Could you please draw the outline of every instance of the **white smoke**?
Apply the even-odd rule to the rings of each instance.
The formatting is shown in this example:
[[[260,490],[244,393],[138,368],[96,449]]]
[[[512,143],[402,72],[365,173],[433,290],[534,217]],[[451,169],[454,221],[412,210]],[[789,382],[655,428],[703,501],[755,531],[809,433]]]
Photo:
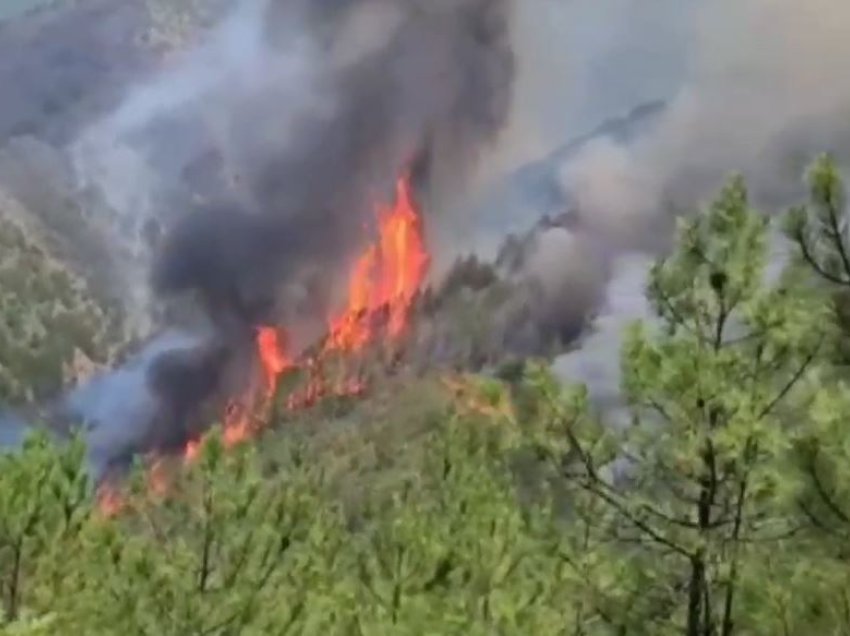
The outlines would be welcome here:
[[[575,205],[580,225],[623,249],[645,245],[647,238],[658,238],[658,227],[666,227],[665,238],[671,238],[672,215],[696,211],[714,196],[731,173],[742,172],[747,178],[757,204],[770,211],[781,212],[801,195],[803,167],[818,153],[831,150],[845,163],[850,157],[850,77],[844,71],[845,60],[850,59],[850,5],[842,0],[717,0],[667,15],[659,2],[622,2],[621,6],[639,7],[645,22],[666,21],[670,31],[656,30],[655,36],[668,42],[650,44],[661,49],[689,33],[693,38],[680,52],[679,84],[668,100],[666,111],[647,134],[632,143],[619,144],[605,138],[591,143],[573,161],[561,167],[561,183]],[[619,399],[619,333],[628,320],[647,317],[643,294],[646,266],[625,261],[625,270],[610,282],[607,293],[608,301],[594,327],[579,349],[559,359],[554,366],[563,378],[587,383],[595,399],[617,420],[624,416]],[[777,240],[768,277],[776,279],[784,247]],[[625,63],[611,78],[621,82],[629,66]],[[595,99],[606,102],[610,91],[603,88]]]
[[[616,425],[626,424],[628,417],[620,391],[620,352],[623,342],[624,329],[634,320],[651,320],[651,312],[645,293],[651,259],[644,254],[626,254],[619,258],[615,264],[614,273],[608,286],[604,303],[598,316],[593,322],[587,335],[580,343],[578,348],[557,358],[553,364],[553,369],[557,376],[566,382],[585,384],[589,388],[594,404],[606,413],[607,421]]]
[[[283,138],[296,112],[323,107],[312,85],[315,78],[312,44],[293,23],[289,32],[283,35],[287,44],[272,51],[264,41],[266,0],[245,0],[196,46],[177,56],[170,66],[148,79],[139,80],[116,110],[87,127],[69,149],[81,188],[94,190],[106,207],[105,222],[111,222],[115,263],[127,281],[125,303],[137,329],[143,333],[151,329],[149,276],[151,253],[141,236],[147,220],[183,210],[163,210],[162,200],[184,185],[182,172],[212,147],[228,148],[230,117],[240,96],[253,95],[274,85],[276,137]],[[151,151],[164,145],[169,149],[166,156]],[[160,132],[155,127],[171,121],[176,123]],[[173,136],[165,145],[157,137]]]
[[[798,190],[803,166],[816,153],[828,150],[846,153],[850,147],[846,123],[850,114],[850,80],[843,71],[843,63],[850,55],[850,5],[840,0],[814,0],[805,4],[789,0],[719,0],[702,6],[681,28],[695,33],[685,80],[652,134],[629,146],[617,146],[605,141],[589,146],[580,158],[564,170],[563,185],[576,199],[580,215],[603,230],[638,235],[648,218],[692,207],[712,194],[731,172],[744,172],[758,198],[768,204],[785,204]]]
[[[668,96],[679,88],[687,69],[687,51],[694,25],[693,14],[700,0],[522,0],[514,3],[513,40],[517,61],[517,72],[510,123],[502,133],[501,142],[486,159],[479,176],[484,183],[497,179],[526,162],[543,156],[565,142],[592,129],[607,119],[620,116],[637,105]]]

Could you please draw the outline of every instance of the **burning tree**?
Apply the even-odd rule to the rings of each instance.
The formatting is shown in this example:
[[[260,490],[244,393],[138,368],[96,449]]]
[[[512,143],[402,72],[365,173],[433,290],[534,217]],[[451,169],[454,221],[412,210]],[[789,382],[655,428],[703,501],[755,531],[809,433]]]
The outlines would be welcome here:
[[[59,454],[43,438],[30,441],[21,454],[0,456],[0,575],[6,619],[24,629],[33,615],[52,633],[115,634],[391,633],[676,634],[708,635],[845,632],[847,624],[842,603],[848,591],[845,552],[848,506],[842,471],[846,461],[844,428],[850,394],[830,352],[838,332],[830,306],[806,269],[792,267],[771,282],[765,271],[769,224],[750,208],[742,181],[730,184],[706,213],[683,224],[677,249],[653,269],[649,294],[659,321],[632,329],[624,354],[625,386],[634,423],[615,429],[589,415],[585,392],[559,385],[541,368],[514,370],[509,387],[494,380],[450,378],[451,394],[430,403],[422,386],[386,387],[382,399],[394,401],[409,393],[403,409],[362,400],[350,425],[331,427],[314,410],[299,429],[255,445],[227,442],[227,426],[187,449],[185,462],[141,465],[120,505],[109,516],[90,506],[81,445]],[[282,377],[290,365],[280,331],[262,328],[254,335],[267,380]],[[275,383],[259,382],[254,406],[264,406]],[[330,355],[330,338],[314,354]],[[830,192],[839,193],[840,182],[829,177]],[[388,430],[397,433],[396,446],[387,445]]]
[[[374,243],[369,244],[355,261],[350,273],[347,297],[344,308],[329,319],[326,336],[319,346],[302,353],[289,351],[286,329],[259,325],[256,331],[256,351],[261,369],[261,382],[249,388],[246,394],[231,402],[225,415],[224,440],[229,445],[244,441],[269,418],[281,375],[302,368],[307,370],[306,384],[296,389],[284,398],[285,409],[307,408],[326,396],[359,395],[366,389],[365,379],[356,372],[352,374],[347,370],[346,360],[362,354],[368,347],[392,347],[406,334],[413,304],[427,273],[429,257],[425,247],[420,214],[414,200],[410,178],[402,177],[396,184],[394,201],[391,205],[379,206],[377,217],[378,236]],[[342,376],[335,378],[325,377],[325,365],[333,358],[342,358]],[[189,454],[197,442],[191,439],[186,447]]]

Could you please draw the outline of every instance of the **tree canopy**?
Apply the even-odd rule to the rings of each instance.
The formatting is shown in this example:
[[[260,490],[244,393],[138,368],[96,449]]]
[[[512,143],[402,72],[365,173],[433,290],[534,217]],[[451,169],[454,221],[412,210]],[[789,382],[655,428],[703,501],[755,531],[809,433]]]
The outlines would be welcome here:
[[[196,459],[160,458],[141,463],[120,493],[121,508],[109,513],[97,505],[80,441],[60,446],[37,434],[18,452],[0,455],[0,603],[3,634],[310,635],[532,634],[542,636],[847,634],[850,630],[850,578],[846,547],[850,532],[850,453],[843,428],[850,415],[850,389],[846,372],[850,265],[844,185],[832,160],[823,156],[808,173],[809,200],[777,222],[754,209],[742,178],[733,178],[704,209],[681,221],[676,246],[652,268],[646,292],[655,316],[630,327],[621,355],[628,425],[616,425],[592,407],[585,387],[565,384],[542,363],[520,365],[502,378],[451,377],[448,391],[421,391],[402,408],[375,409],[370,426],[324,428],[318,412],[304,416],[322,435],[270,432],[256,440],[227,449],[215,429],[205,438]],[[21,367],[19,382],[36,381]]]

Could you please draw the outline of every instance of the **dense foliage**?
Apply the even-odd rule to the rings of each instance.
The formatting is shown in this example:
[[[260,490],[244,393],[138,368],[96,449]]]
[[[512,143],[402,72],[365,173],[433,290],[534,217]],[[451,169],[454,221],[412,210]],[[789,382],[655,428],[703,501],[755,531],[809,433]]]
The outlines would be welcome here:
[[[0,353],[0,397],[5,405],[25,403],[56,392],[64,383],[81,375],[80,364],[103,364],[109,360],[115,344],[120,341],[119,324],[114,311],[106,310],[82,277],[73,272],[40,241],[25,221],[27,213],[17,201],[0,190]]]
[[[647,292],[656,319],[631,328],[623,352],[623,392],[632,416],[628,426],[615,426],[590,408],[585,389],[556,382],[544,365],[528,365],[505,381],[456,379],[449,403],[419,398],[415,439],[387,450],[376,443],[384,432],[407,429],[398,411],[376,415],[386,427],[374,440],[350,429],[335,438],[348,455],[327,457],[332,444],[290,432],[225,451],[216,433],[209,434],[196,461],[170,463],[153,485],[150,469],[141,467],[127,489],[122,513],[108,517],[97,509],[82,463],[82,445],[57,446],[35,436],[21,452],[0,457],[0,596],[7,634],[114,634],[199,635],[251,634],[476,635],[507,634],[598,636],[627,634],[707,636],[850,633],[850,573],[845,542],[850,538],[850,451],[842,429],[850,411],[846,358],[850,251],[843,185],[833,164],[824,157],[810,171],[810,201],[787,216],[785,240],[767,218],[751,208],[743,180],[733,179],[705,211],[682,222],[676,249],[653,268]],[[777,266],[776,245],[786,258]]]

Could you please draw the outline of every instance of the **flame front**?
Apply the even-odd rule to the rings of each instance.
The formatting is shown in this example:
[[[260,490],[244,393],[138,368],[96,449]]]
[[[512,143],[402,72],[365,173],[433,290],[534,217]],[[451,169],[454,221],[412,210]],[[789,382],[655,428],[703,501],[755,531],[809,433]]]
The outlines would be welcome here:
[[[251,438],[261,422],[267,420],[280,376],[288,371],[302,369],[307,375],[306,383],[287,397],[285,404],[290,411],[309,407],[328,395],[361,395],[367,387],[361,377],[347,377],[330,386],[324,375],[325,362],[332,355],[357,353],[385,334],[392,340],[398,339],[405,332],[414,300],[427,273],[430,259],[426,250],[420,215],[414,201],[410,179],[406,175],[397,181],[393,205],[379,205],[377,209],[377,237],[355,260],[349,277],[347,298],[343,310],[329,320],[328,334],[319,354],[296,361],[287,350],[286,331],[263,325],[257,329],[256,344],[263,380],[263,390],[251,389],[238,400],[231,401],[226,408],[224,419],[224,443],[231,446]],[[198,443],[195,439],[187,444],[185,454],[187,460],[197,455]]]
[[[370,245],[356,261],[350,276],[348,302],[344,311],[330,320],[328,340],[325,349],[347,352],[356,352],[372,342],[377,335],[374,331],[383,323],[390,338],[398,338],[405,330],[412,304],[426,275],[430,259],[425,248],[420,216],[414,203],[409,178],[405,177],[397,181],[395,200],[393,206],[378,206],[378,239],[376,244]]]
[[[269,327],[259,327],[256,339],[258,354],[263,370],[267,393],[271,396],[276,389],[277,377],[286,370],[295,367],[294,363],[286,353],[286,344],[285,337],[282,331]]]
[[[382,210],[379,219],[380,245],[383,267],[381,272],[380,291],[377,303],[378,307],[388,307],[389,314],[388,325],[389,335],[394,338],[400,336],[406,327],[410,309],[427,271],[430,259],[425,249],[421,221],[413,202],[410,181],[402,178],[397,184],[396,202],[394,207]]]
[[[312,406],[328,395],[360,396],[367,388],[361,376],[345,377],[332,384],[327,381],[323,369],[329,357],[358,353],[384,336],[394,342],[406,332],[412,307],[428,269],[430,259],[426,250],[421,220],[414,198],[409,176],[397,180],[393,205],[377,205],[377,236],[354,261],[349,277],[347,298],[343,310],[329,320],[327,337],[318,354],[298,360],[289,353],[286,330],[268,326],[258,326],[255,341],[261,373],[261,383],[251,387],[239,398],[228,402],[223,419],[223,442],[227,447],[247,441],[269,417],[281,375],[298,368],[307,374],[306,383],[287,397],[284,403],[288,409],[295,410]],[[122,497],[115,488],[104,486],[99,494],[101,509],[108,515],[118,514],[123,505]],[[157,494],[164,492],[164,478],[161,463],[154,461],[149,477],[150,490]],[[186,463],[192,463],[199,455],[201,440],[193,439],[186,443],[183,455]]]

